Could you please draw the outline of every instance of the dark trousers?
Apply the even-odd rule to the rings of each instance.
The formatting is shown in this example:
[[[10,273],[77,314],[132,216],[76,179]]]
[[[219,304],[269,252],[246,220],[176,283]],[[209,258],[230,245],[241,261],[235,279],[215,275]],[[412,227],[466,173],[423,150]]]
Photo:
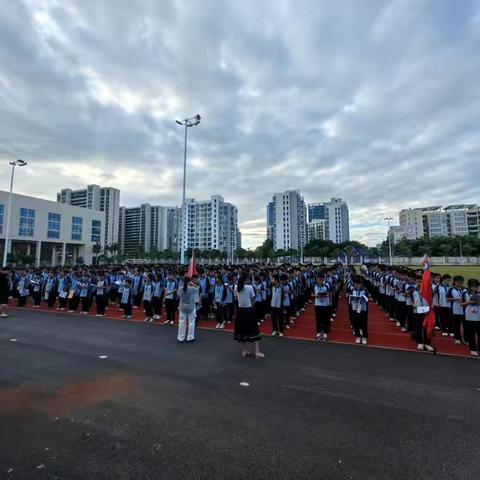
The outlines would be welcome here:
[[[406,313],[406,306],[405,302],[397,301],[396,304],[396,318],[397,322],[399,322],[401,327],[405,327]]]
[[[96,311],[98,315],[104,315],[105,313],[106,302],[107,298],[105,294],[101,294],[103,295],[96,295]]]
[[[368,311],[363,311],[359,313],[354,310],[352,313],[354,327],[355,331],[355,335],[357,338],[361,337],[368,338]]]
[[[279,332],[283,333],[284,329],[284,327],[283,308],[275,307],[271,307],[271,315],[272,327],[273,331]]]
[[[208,318],[210,311],[210,305],[209,298],[208,296],[206,297],[202,297],[201,300],[201,316],[206,320],[208,320]]]
[[[143,303],[147,319],[148,318],[152,318],[154,314],[152,302],[148,300],[144,300]]]
[[[290,318],[294,317],[296,312],[296,311],[293,298],[292,300],[291,298],[291,303],[290,305],[285,307],[285,311],[286,315],[285,316],[285,320],[284,320],[286,325],[290,325]]]
[[[438,306],[434,306],[435,320],[435,325],[440,328],[440,319],[439,308]]]
[[[464,315],[452,314],[453,325],[454,337],[457,340],[461,340],[461,326],[463,323],[464,319]]]
[[[443,333],[453,333],[452,317],[451,310],[449,307],[439,307],[439,313],[440,319],[441,329]]]
[[[132,314],[132,304],[130,303],[126,304],[121,304],[120,307],[121,308],[123,309],[125,317],[126,316],[131,316]]]
[[[81,301],[82,309],[83,312],[89,312],[90,308],[90,300],[88,296],[84,297],[81,297]]]
[[[157,315],[161,317],[162,313],[162,299],[158,297],[153,297],[152,300],[152,304],[154,315]]]
[[[423,344],[430,345],[430,340],[428,337],[426,330],[423,325],[424,320],[425,318],[425,314],[421,314],[413,313],[413,319],[415,330],[415,339],[418,344]]]
[[[22,296],[19,296],[18,301],[18,305],[19,307],[23,307],[27,305],[26,304],[28,296],[26,295]]]
[[[216,302],[216,313],[215,311],[216,319],[217,323],[220,324],[224,323],[225,319],[225,308],[220,302]]]
[[[74,295],[73,297],[69,299],[69,309],[72,311],[76,311],[78,307],[80,302],[80,298],[78,295]]]
[[[468,343],[470,351],[480,351],[480,321],[474,321],[464,320],[464,329],[465,339]]]
[[[395,299],[393,296],[389,296],[389,312],[390,318],[396,319],[395,318]]]
[[[36,292],[34,291],[32,294],[32,296],[34,303],[35,306],[40,306],[41,302],[41,298],[42,294],[40,291]]]
[[[55,304],[56,300],[56,297],[54,292],[50,291],[48,295],[48,298],[47,303],[48,307],[52,308]]]
[[[411,305],[406,305],[406,322],[408,327],[408,331],[410,332],[414,332],[415,330],[415,322],[413,317],[414,315],[414,307]]]
[[[134,306],[139,307],[141,303],[142,295],[140,294],[134,294],[133,297],[133,302]]]
[[[167,320],[172,321],[176,320],[175,319],[176,300],[167,298],[165,301]]]
[[[324,333],[328,334],[330,330],[330,326],[331,308],[330,306],[315,306],[316,328],[317,333]]]
[[[228,303],[226,304],[225,305],[225,317],[227,322],[230,323],[233,321],[234,311],[234,304],[232,303]]]
[[[118,288],[112,288],[109,293],[109,299],[110,303],[115,303],[117,302],[118,294]]]
[[[257,323],[264,319],[264,302],[262,301],[256,301],[254,305],[254,311]]]
[[[59,297],[59,308],[61,308],[65,309],[67,304],[67,298],[65,297],[66,298]]]

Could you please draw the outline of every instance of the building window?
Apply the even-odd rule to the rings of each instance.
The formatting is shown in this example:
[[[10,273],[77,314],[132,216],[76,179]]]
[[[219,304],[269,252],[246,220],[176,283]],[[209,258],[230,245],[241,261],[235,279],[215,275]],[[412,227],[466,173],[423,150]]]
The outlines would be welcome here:
[[[92,220],[92,228],[91,241],[95,243],[100,243],[101,231],[101,221],[97,220]]]
[[[48,222],[47,237],[53,239],[59,239],[60,237],[60,231],[61,215],[57,213],[53,213],[49,212],[48,217]]]
[[[4,213],[4,205],[2,204],[0,204],[0,234],[4,233],[3,232]]]
[[[33,237],[34,233],[35,214],[35,210],[31,209],[24,208],[20,208],[19,231],[19,236]]]
[[[74,217],[76,216],[72,217],[72,240],[82,240],[82,231],[83,219],[80,217]]]

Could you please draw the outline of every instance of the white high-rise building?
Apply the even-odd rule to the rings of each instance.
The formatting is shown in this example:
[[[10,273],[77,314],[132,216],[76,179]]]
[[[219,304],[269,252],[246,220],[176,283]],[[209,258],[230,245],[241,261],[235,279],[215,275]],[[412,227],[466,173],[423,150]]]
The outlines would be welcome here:
[[[328,227],[328,239],[337,244],[349,241],[350,240],[349,225],[349,212],[347,203],[340,198],[331,198],[330,201],[325,203],[325,217]]]
[[[303,198],[298,190],[291,190],[273,195],[272,200],[267,206],[267,236],[273,240],[275,250],[299,250],[306,245],[306,206]]]
[[[67,188],[60,191],[57,195],[57,202],[94,210],[105,212],[105,223],[104,238],[102,242],[103,245],[111,245],[117,242],[119,227],[118,223],[120,203],[120,190],[110,187],[102,187],[93,184],[88,185],[86,189],[74,190]]]
[[[186,214],[187,224],[185,230],[187,233],[185,238],[181,233],[181,239],[184,243],[184,249],[193,248],[201,250],[217,250],[227,253],[231,258],[236,249],[240,247],[238,243],[241,237],[238,226],[238,212],[237,207],[224,201],[223,197],[219,195],[212,195],[210,200],[202,201],[196,201],[193,199],[186,199],[187,216]]]
[[[430,206],[432,207],[402,209],[399,213],[399,220],[400,226],[410,227],[414,229],[415,240],[424,236],[432,238],[437,237],[462,236],[469,235],[479,236],[480,231],[478,218],[479,206],[474,204],[461,204],[459,205],[451,205],[443,208],[440,206]]]
[[[314,240],[328,240],[328,225],[326,219],[315,219],[307,224],[307,242]]]
[[[144,249],[147,253],[153,250],[163,251],[168,248],[168,208],[160,206],[152,206],[149,204],[143,204],[138,207],[120,207],[119,222],[119,236],[118,241],[120,245],[120,250],[122,254],[131,255],[135,255],[139,248]]]

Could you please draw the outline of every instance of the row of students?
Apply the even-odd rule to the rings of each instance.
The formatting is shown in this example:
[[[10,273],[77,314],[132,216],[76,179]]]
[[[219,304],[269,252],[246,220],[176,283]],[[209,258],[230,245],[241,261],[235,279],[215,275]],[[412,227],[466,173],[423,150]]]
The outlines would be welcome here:
[[[421,289],[423,270],[419,269],[397,268],[384,265],[363,265],[362,274],[370,286],[374,298],[384,311],[387,318],[398,326],[404,332],[410,332],[412,337],[416,341],[418,350],[436,351],[431,345],[431,340],[423,327],[423,321],[430,307],[420,293]],[[478,331],[480,327],[480,318],[478,308],[478,280],[470,279],[467,284],[467,288],[464,287],[464,278],[458,275],[453,277],[447,274],[431,273],[432,306],[435,316],[435,330],[440,331],[442,336],[452,338],[456,345],[468,344],[472,356],[479,356],[480,347],[479,343],[480,339]]]

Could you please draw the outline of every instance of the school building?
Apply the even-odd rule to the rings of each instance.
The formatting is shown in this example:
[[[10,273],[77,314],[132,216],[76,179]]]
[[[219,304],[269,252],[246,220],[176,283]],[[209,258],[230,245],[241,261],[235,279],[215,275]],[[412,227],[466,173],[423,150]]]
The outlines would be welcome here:
[[[98,248],[102,248],[104,244],[105,212],[93,210],[19,194],[12,194],[12,201],[10,218],[8,220],[8,192],[0,190],[0,258],[3,258],[8,221],[10,226],[9,237],[10,249],[14,264],[16,258],[28,256],[34,259],[33,263],[37,266],[52,266],[66,264],[75,264],[82,260],[87,264],[92,264]]]

